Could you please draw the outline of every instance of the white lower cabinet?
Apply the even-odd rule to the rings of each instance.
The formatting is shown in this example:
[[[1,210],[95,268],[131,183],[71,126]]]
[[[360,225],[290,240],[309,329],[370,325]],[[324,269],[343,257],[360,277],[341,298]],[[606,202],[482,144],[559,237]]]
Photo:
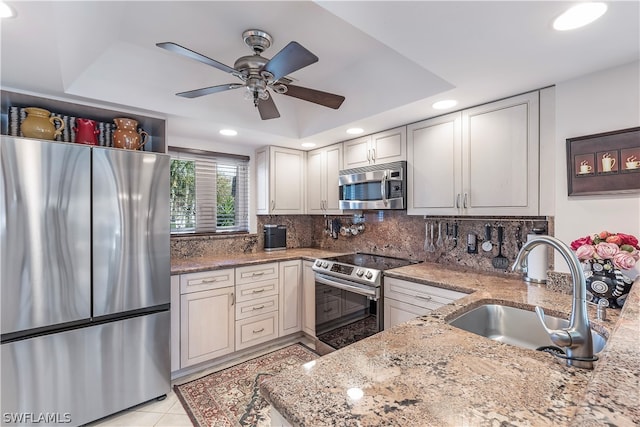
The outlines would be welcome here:
[[[315,337],[315,321],[316,317],[315,292],[315,272],[312,270],[313,262],[309,261],[303,261],[302,295],[303,301],[303,315],[302,328],[304,332],[312,337]]]
[[[279,336],[284,336],[293,333],[298,332],[302,330],[302,288],[301,284],[302,274],[302,264],[300,260],[293,260],[279,263]]]
[[[427,314],[434,310],[461,298],[468,294],[460,292],[412,282],[394,278],[386,277],[384,281],[384,328],[386,329],[419,316]]]
[[[303,265],[301,260],[292,260],[226,269],[176,275],[171,277],[171,371],[173,372],[287,335],[303,331],[303,314],[309,316],[303,305]],[[315,327],[314,311],[310,311],[312,319],[305,323],[305,330],[313,336]],[[315,283],[314,275],[309,262],[307,279],[312,281],[306,285],[313,291]],[[311,304],[315,309],[315,295],[310,295]]]
[[[234,295],[235,289],[232,281],[225,280],[220,283],[211,282],[208,289],[180,294],[180,369],[199,363],[233,352],[235,348],[234,338]],[[181,289],[188,289],[188,283],[202,273],[181,275],[180,279]]]
[[[170,336],[171,342],[170,346],[171,362],[171,372],[174,372],[180,369],[180,288],[180,275],[173,275],[171,278],[170,311],[171,309],[171,327]]]

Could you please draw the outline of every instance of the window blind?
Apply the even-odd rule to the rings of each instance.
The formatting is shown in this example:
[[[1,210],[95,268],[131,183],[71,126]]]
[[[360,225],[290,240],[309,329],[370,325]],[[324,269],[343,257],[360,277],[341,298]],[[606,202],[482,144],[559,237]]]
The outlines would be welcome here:
[[[227,155],[219,153],[170,147],[169,152],[172,158],[171,179],[171,233],[234,232],[248,231],[248,202],[249,158],[245,156]]]

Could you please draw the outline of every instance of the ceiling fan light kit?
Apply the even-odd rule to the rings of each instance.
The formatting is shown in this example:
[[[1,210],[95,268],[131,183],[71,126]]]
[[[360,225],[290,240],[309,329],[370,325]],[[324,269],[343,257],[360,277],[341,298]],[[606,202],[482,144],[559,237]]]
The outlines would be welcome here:
[[[254,54],[240,57],[235,62],[233,68],[172,42],[157,43],[156,46],[208,65],[238,77],[244,83],[231,83],[213,86],[178,93],[175,95],[187,98],[195,98],[224,91],[246,87],[245,98],[253,101],[254,105],[258,110],[262,120],[266,120],[281,117],[271,95],[269,89],[276,93],[286,95],[337,110],[345,100],[343,96],[299,86],[291,85],[292,80],[287,78],[287,75],[318,61],[319,58],[295,41],[290,42],[271,59],[264,58],[260,55],[273,44],[273,39],[269,34],[261,30],[251,29],[243,32],[242,36],[245,44],[253,50]]]

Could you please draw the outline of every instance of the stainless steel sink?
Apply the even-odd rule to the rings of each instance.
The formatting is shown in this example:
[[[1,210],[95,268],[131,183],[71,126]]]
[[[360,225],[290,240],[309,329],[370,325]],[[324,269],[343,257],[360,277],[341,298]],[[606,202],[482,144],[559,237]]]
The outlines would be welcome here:
[[[486,304],[469,311],[450,321],[448,323],[453,326],[484,337],[515,346],[537,350],[544,350],[552,352],[556,348],[534,312],[508,306],[493,304]],[[568,320],[546,315],[545,322],[550,329],[561,329],[569,326]],[[601,352],[606,343],[606,339],[598,333],[592,330],[593,346],[594,354]]]

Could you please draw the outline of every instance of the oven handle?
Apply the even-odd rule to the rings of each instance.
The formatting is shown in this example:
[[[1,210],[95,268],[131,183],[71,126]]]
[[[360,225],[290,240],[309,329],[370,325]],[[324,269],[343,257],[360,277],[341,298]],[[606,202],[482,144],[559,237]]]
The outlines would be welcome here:
[[[371,298],[377,300],[379,296],[376,288],[372,287],[371,289],[364,289],[360,287],[352,285],[345,281],[335,278],[330,278],[326,276],[316,273],[315,277],[315,281],[318,283],[352,292],[357,294],[366,296]]]

